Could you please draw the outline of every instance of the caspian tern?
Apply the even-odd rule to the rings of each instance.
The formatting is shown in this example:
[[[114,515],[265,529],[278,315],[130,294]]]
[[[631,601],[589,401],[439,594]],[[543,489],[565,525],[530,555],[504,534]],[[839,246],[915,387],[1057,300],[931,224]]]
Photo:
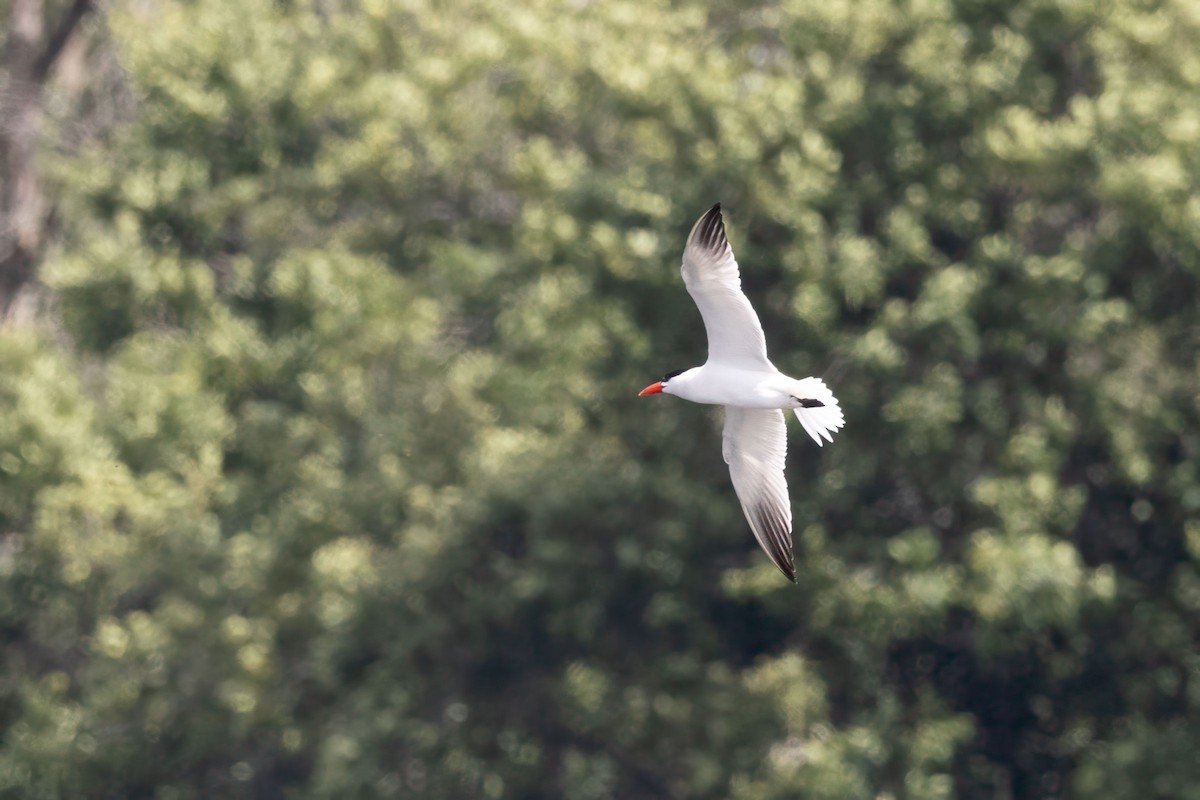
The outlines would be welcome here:
[[[693,227],[686,242],[681,271],[686,288],[701,312],[708,339],[708,359],[702,366],[671,372],[641,391],[639,396],[664,393],[699,403],[725,406],[723,452],[737,496],[755,537],[770,559],[791,581],[795,582],[792,539],[792,516],[784,471],[787,442],[784,409],[793,409],[800,424],[819,446],[845,423],[837,399],[820,378],[795,379],[781,373],[768,359],[764,334],[759,319],[741,288],[739,269],[725,233],[719,202],[706,212]]]

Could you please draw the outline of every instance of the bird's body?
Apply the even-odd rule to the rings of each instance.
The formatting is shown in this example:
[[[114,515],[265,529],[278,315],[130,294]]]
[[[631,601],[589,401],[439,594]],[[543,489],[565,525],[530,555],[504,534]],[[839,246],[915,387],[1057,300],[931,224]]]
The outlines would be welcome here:
[[[718,362],[706,364],[686,371],[670,379],[663,392],[695,403],[752,408],[785,409],[801,407],[803,399],[799,396],[807,392],[803,382],[787,376],[773,367],[759,370],[730,367]]]
[[[820,445],[832,439],[831,432],[842,427],[844,419],[836,398],[819,378],[794,379],[780,372],[767,357],[765,338],[758,317],[741,289],[739,269],[727,240],[718,203],[699,219],[688,238],[681,270],[686,287],[701,312],[709,340],[709,358],[703,366],[672,372],[640,394],[668,393],[693,402],[725,406],[726,416],[723,438],[723,454],[742,508],[760,545],[780,570],[794,582],[790,501],[783,471],[786,453],[786,429],[783,410],[792,409],[805,431]]]

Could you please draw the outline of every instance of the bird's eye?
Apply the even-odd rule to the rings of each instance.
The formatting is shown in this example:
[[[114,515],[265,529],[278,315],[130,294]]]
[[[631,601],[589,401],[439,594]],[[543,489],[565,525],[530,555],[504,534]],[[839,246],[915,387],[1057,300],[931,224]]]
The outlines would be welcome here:
[[[668,373],[662,377],[661,382],[665,383],[674,377],[687,370],[679,369]]]

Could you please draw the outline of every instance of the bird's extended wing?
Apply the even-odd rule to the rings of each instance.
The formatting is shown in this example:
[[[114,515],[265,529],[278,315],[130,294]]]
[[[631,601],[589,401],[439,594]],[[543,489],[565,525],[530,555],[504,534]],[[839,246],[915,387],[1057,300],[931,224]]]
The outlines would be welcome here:
[[[726,237],[719,203],[702,216],[695,224],[686,242],[681,271],[686,288],[701,312],[708,338],[710,362],[719,362],[730,366],[751,369],[773,368],[768,359],[763,329],[753,308],[741,288],[739,268]]]
[[[726,406],[723,440],[723,456],[729,467],[733,484],[745,515],[759,544],[778,568],[791,580],[795,581],[791,529],[791,508],[784,471],[787,441],[784,413],[777,409],[757,409]]]

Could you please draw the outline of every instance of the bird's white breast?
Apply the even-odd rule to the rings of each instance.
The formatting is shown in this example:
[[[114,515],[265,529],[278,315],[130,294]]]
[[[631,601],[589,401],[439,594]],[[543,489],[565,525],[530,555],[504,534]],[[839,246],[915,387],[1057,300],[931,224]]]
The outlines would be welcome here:
[[[697,403],[755,408],[794,408],[798,403],[788,392],[788,388],[794,381],[776,370],[768,371],[738,369],[711,362],[671,378],[665,387],[664,392]]]

